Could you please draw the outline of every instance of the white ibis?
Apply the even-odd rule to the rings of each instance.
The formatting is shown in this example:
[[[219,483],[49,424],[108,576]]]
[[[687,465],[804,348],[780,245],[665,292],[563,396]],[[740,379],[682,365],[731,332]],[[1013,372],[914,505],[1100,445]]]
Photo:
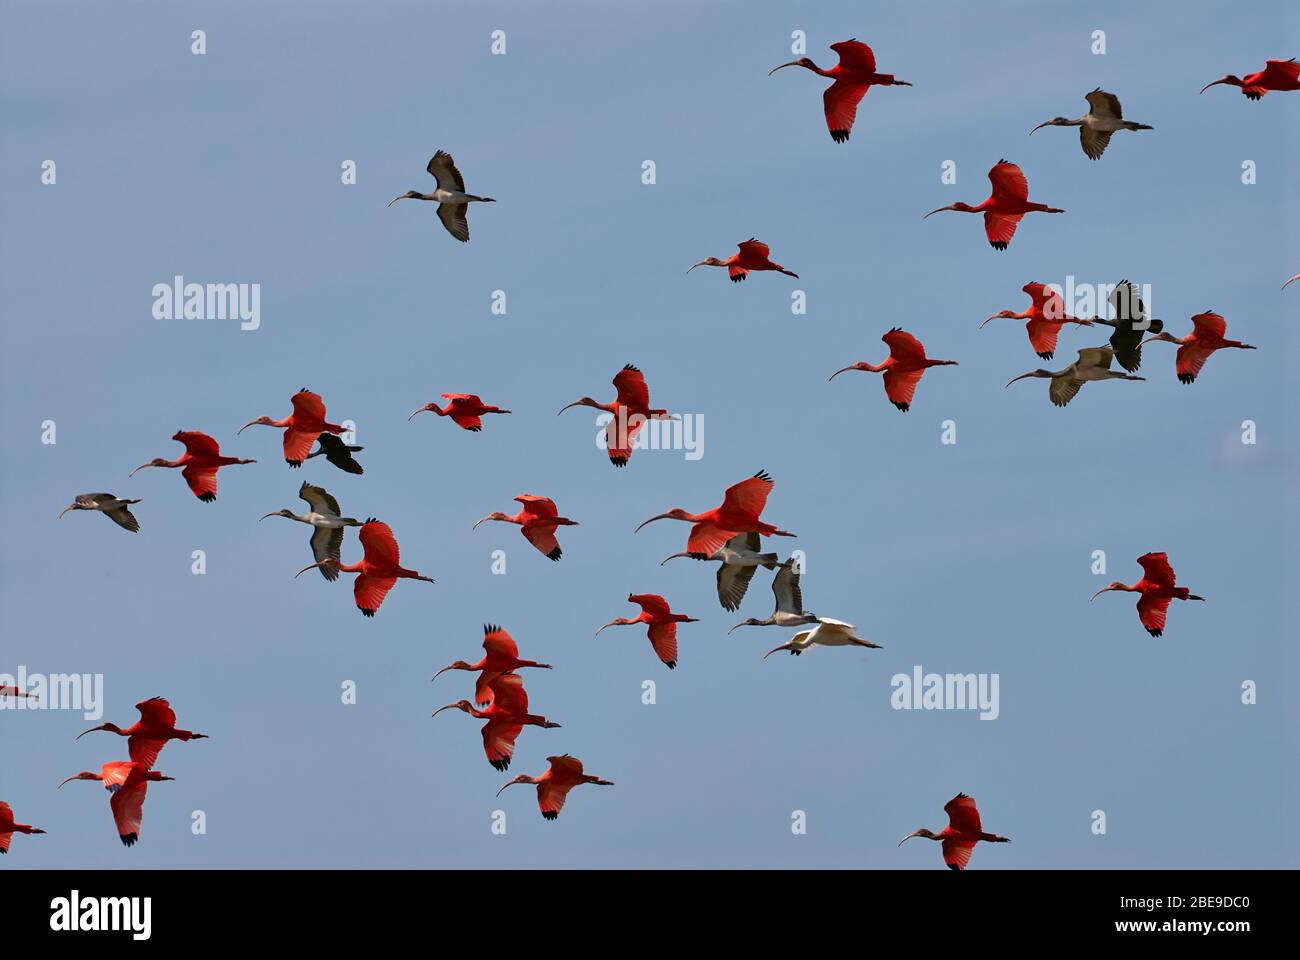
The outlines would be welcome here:
[[[139,532],[140,527],[136,518],[129,509],[129,505],[140,503],[141,499],[121,499],[110,493],[89,493],[78,495],[73,502],[60,513],[60,518],[69,511],[80,510],[88,510],[99,511],[130,532]]]
[[[732,627],[729,634],[741,626],[770,626],[791,627],[819,622],[816,615],[804,611],[800,584],[800,574],[796,572],[794,558],[790,558],[781,565],[774,577],[772,586],[775,597],[775,609],[772,615],[762,620],[750,618]]]
[[[779,561],[777,553],[761,553],[760,535],[754,531],[735,535],[710,556],[688,552],[674,553],[661,562],[661,567],[669,560],[680,557],[689,557],[699,560],[720,561],[721,565],[717,572],[717,589],[719,600],[724,609],[731,611],[738,609],[747,591],[750,581],[759,566],[774,570]]]
[[[346,444],[339,436],[323,432],[318,438],[318,449],[308,454],[306,460],[323,455],[329,463],[346,472],[357,475],[363,474],[363,468],[350,454],[364,450],[363,446]]]
[[[1012,379],[1006,386],[1025,378],[1050,378],[1049,395],[1052,404],[1062,407],[1066,406],[1086,382],[1111,379],[1140,381],[1146,378],[1109,369],[1115,352],[1109,346],[1080,349],[1078,361],[1059,371],[1040,369],[1028,372]]]
[[[259,521],[275,515],[311,525],[314,529],[309,542],[314,558],[318,562],[328,559],[341,561],[341,549],[345,527],[361,527],[361,522],[353,518],[340,516],[341,510],[337,500],[323,488],[304,482],[299,491],[299,497],[308,503],[311,509],[305,514],[296,514],[288,508],[265,514]],[[340,575],[337,565],[326,564],[318,568],[326,580],[333,581]]]
[[[1121,104],[1116,96],[1098,87],[1084,97],[1090,106],[1089,112],[1074,120],[1059,116],[1039,125],[1030,131],[1030,135],[1046,126],[1080,126],[1080,141],[1084,154],[1092,160],[1098,160],[1106,149],[1113,133],[1122,130],[1152,130],[1151,126],[1123,119]]]
[[[1137,284],[1122,280],[1110,294],[1108,301],[1114,311],[1114,319],[1109,320],[1094,316],[1093,322],[1113,327],[1115,331],[1109,339],[1116,360],[1126,371],[1133,372],[1139,369],[1141,361],[1141,347],[1144,335],[1162,332],[1164,324],[1162,320],[1148,318]]]
[[[466,193],[463,177],[455,165],[453,156],[439,149],[427,164],[427,171],[437,180],[437,189],[427,194],[411,190],[389,202],[389,206],[401,199],[412,199],[438,202],[437,216],[450,234],[460,242],[469,242],[469,231],[467,217],[468,204],[472,202],[496,202],[493,198],[474,195]]]
[[[776,652],[787,650],[793,655],[797,656],[814,646],[855,646],[879,649],[881,645],[856,636],[855,627],[851,624],[828,618],[819,618],[814,629],[797,633],[791,640],[773,649],[764,655],[764,659]]]

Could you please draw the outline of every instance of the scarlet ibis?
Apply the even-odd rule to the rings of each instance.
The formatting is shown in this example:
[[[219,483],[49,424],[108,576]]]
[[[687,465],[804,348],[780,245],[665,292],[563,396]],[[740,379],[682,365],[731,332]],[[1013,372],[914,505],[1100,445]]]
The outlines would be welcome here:
[[[642,612],[635,618],[618,618],[603,626],[596,632],[596,636],[608,627],[644,623],[648,625],[648,637],[655,652],[669,669],[675,669],[677,662],[677,623],[698,622],[696,618],[672,612],[667,601],[662,596],[649,594],[629,594],[628,603],[634,603],[642,607]]]
[[[1116,96],[1098,87],[1085,96],[1090,108],[1088,113],[1074,120],[1058,116],[1039,125],[1030,131],[1030,135],[1045,126],[1080,126],[1080,140],[1083,151],[1087,157],[1093,160],[1099,159],[1106,149],[1114,132],[1122,130],[1152,130],[1151,126],[1122,119],[1121,103]]]
[[[35,696],[34,694],[22,691],[17,686],[11,685],[0,685],[0,697],[7,696],[30,698]]]
[[[460,242],[469,242],[469,231],[467,219],[468,204],[472,202],[495,202],[494,198],[478,196],[466,193],[463,177],[455,165],[453,157],[440,148],[430,160],[426,169],[436,179],[437,187],[433,192],[426,194],[411,190],[389,202],[389,208],[400,199],[412,199],[438,202],[437,216],[449,233]]]
[[[781,530],[760,518],[774,484],[773,479],[764,470],[726,489],[723,504],[701,514],[692,514],[680,508],[672,508],[668,512],[652,517],[638,526],[635,533],[651,522],[667,518],[693,523],[685,550],[690,553],[710,556],[730,539],[743,532],[756,532],[764,536],[778,536],[793,537],[797,534]]]
[[[832,380],[841,373],[851,371],[882,372],[884,389],[890,402],[902,412],[907,412],[910,408],[915,390],[927,368],[944,365],[957,365],[957,361],[931,359],[926,356],[924,346],[915,336],[896,327],[891,329],[880,339],[890,347],[890,355],[879,365],[859,361],[835,372],[828,380]]]
[[[1256,349],[1253,345],[1225,338],[1226,322],[1222,316],[1209,310],[1191,317],[1194,327],[1192,333],[1180,338],[1163,331],[1143,342],[1163,341],[1180,345],[1176,355],[1176,378],[1185,385],[1193,383],[1208,359],[1217,350],[1227,348],[1250,350]]]
[[[737,283],[743,281],[751,271],[776,271],[794,278],[798,278],[797,274],[785,268],[769,259],[770,247],[765,243],[752,238],[738,244],[738,252],[725,259],[710,257],[698,262],[688,269],[687,273],[700,266],[709,266],[726,267],[731,281]]]
[[[979,841],[998,843],[1010,842],[1010,838],[984,832],[975,800],[964,793],[960,793],[945,805],[944,812],[949,816],[949,825],[937,834],[922,827],[898,842],[900,847],[905,841],[914,837],[922,837],[942,842],[943,861],[953,870],[964,870],[968,864],[975,845]]]
[[[45,830],[26,824],[16,823],[10,805],[6,802],[0,800],[0,854],[7,854],[13,833],[22,833],[27,835],[40,834],[46,834]],[[563,806],[564,794],[570,788],[566,785],[560,793],[556,813],[546,814],[543,807],[544,815],[552,819],[558,814],[558,806]],[[539,802],[541,799],[542,789],[539,785]],[[593,780],[589,782],[606,782]],[[582,766],[579,764],[579,774]]]
[[[110,493],[88,493],[77,495],[73,503],[68,506],[60,513],[59,518],[70,511],[81,510],[99,511],[130,532],[139,532],[140,527],[136,518],[130,511],[129,506],[141,502],[141,499],[121,499]]]
[[[1223,84],[1239,87],[1248,100],[1257,101],[1271,91],[1291,91],[1300,90],[1300,65],[1294,57],[1288,60],[1267,60],[1265,69],[1240,78],[1230,74],[1205,86],[1199,93],[1203,93],[1214,85]]]
[[[327,557],[300,570],[295,578],[310,569],[330,566],[342,572],[359,574],[354,582],[354,597],[356,605],[364,616],[372,618],[398,579],[410,579],[433,583],[434,579],[401,566],[398,544],[388,524],[369,518],[361,527],[358,537],[364,552],[363,559],[352,565],[344,564],[337,558]]]
[[[772,626],[789,627],[820,622],[815,614],[804,610],[800,582],[801,575],[796,571],[794,558],[788,558],[779,568],[772,581],[772,587],[775,598],[775,608],[773,613],[765,619],[748,618],[729,629],[728,635],[741,626]]]
[[[1064,213],[1064,210],[1028,200],[1028,182],[1020,167],[1003,159],[991,168],[988,175],[992,185],[991,196],[974,207],[962,202],[934,209],[925,215],[924,219],[938,212],[951,211],[983,214],[988,242],[996,250],[1006,250],[1022,217],[1028,212]]]
[[[667,409],[650,409],[648,388],[642,370],[628,363],[611,381],[618,391],[615,400],[609,403],[600,403],[587,395],[560,409],[557,416],[569,408],[580,406],[590,407],[610,413],[612,418],[606,428],[605,446],[612,465],[616,467],[625,467],[631,455],[636,437],[647,419],[670,419]]]
[[[1092,320],[1079,319],[1066,315],[1062,296],[1041,282],[1028,282],[1021,289],[1032,298],[1030,307],[1019,313],[1006,309],[993,314],[980,325],[981,330],[990,320],[1003,318],[1028,320],[1026,328],[1031,345],[1038,356],[1044,359],[1053,359],[1059,334],[1064,324],[1073,323],[1082,326],[1092,326]]]
[[[128,750],[132,761],[139,764],[146,770],[151,769],[156,762],[159,753],[170,740],[187,742],[191,740],[207,739],[207,735],[177,728],[175,712],[165,698],[155,697],[137,703],[136,708],[140,714],[140,720],[125,730],[112,723],[105,723],[82,732],[76,739],[90,732],[107,731],[128,738]]]
[[[788,650],[791,655],[797,656],[814,646],[853,646],[880,649],[881,645],[856,636],[856,628],[851,624],[829,618],[819,618],[814,629],[796,633],[791,640],[769,651],[763,659],[782,650]]]
[[[360,475],[364,473],[363,468],[350,454],[364,450],[362,446],[346,444],[341,438],[328,433],[322,433],[318,438],[318,449],[307,455],[307,459],[323,455],[329,463],[342,470],[351,474]]]
[[[558,525],[579,525],[577,521],[558,516],[556,504],[548,498],[525,493],[513,499],[523,505],[518,513],[511,515],[500,512],[495,512],[477,521],[472,529],[486,521],[501,521],[520,525],[522,535],[545,556],[554,561],[560,560],[563,554],[555,535]]]
[[[518,736],[525,725],[532,725],[549,729],[561,727],[559,723],[549,721],[546,717],[529,713],[528,697],[519,674],[507,673],[498,676],[489,683],[491,694],[489,706],[482,710],[477,709],[468,701],[463,699],[439,708],[432,716],[448,709],[458,709],[473,717],[486,720],[481,732],[486,756],[491,766],[500,771],[508,770]]]
[[[1116,580],[1094,594],[1090,601],[1108,591],[1134,592],[1141,594],[1136,606],[1141,623],[1152,637],[1160,637],[1164,631],[1168,607],[1173,599],[1183,600],[1204,601],[1204,597],[1192,594],[1187,586],[1176,586],[1176,576],[1165,552],[1146,553],[1137,559],[1144,572],[1142,579],[1130,586]]]
[[[408,422],[421,412],[430,411],[441,417],[451,417],[454,422],[463,429],[473,432],[479,432],[482,428],[481,416],[485,414],[511,414],[510,410],[484,404],[476,394],[445,393],[440,396],[450,402],[441,408],[436,402],[430,402],[413,412],[408,418]]]
[[[222,456],[217,441],[207,434],[195,431],[178,431],[171,438],[185,445],[185,453],[175,460],[156,458],[134,469],[128,477],[147,467],[182,468],[182,475],[193,493],[200,501],[209,503],[215,501],[217,494],[217,471],[224,466],[256,463],[256,460]]]
[[[300,515],[287,508],[265,514],[259,521],[271,517],[278,516],[305,523],[313,527],[313,532],[308,543],[316,560],[323,561],[327,559],[340,560],[345,527],[361,527],[362,523],[354,518],[340,516],[341,511],[337,500],[323,488],[303,482],[298,494],[311,508],[309,512]],[[318,567],[326,580],[333,581],[339,577],[338,567],[331,565]]]
[[[734,536],[709,556],[687,552],[674,553],[661,562],[661,566],[671,559],[682,557],[691,557],[698,560],[719,561],[720,565],[716,575],[718,599],[725,610],[732,611],[738,609],[747,591],[750,582],[759,566],[771,570],[778,565],[778,555],[774,553],[761,553],[761,541],[758,533],[750,531]]]
[[[253,425],[263,425],[284,429],[283,444],[284,459],[291,468],[299,468],[308,456],[314,443],[323,432],[338,434],[345,432],[344,426],[330,423],[325,420],[326,410],[322,397],[304,388],[291,398],[293,413],[285,419],[275,420],[267,416],[261,416],[241,427],[239,433]]]
[[[434,681],[441,673],[451,670],[480,671],[475,686],[475,702],[482,707],[492,703],[493,692],[491,684],[497,677],[527,667],[545,669],[552,669],[551,665],[532,660],[520,659],[517,645],[508,632],[499,626],[485,624],[483,646],[486,654],[477,662],[472,664],[458,659],[434,674]]]
[[[1110,347],[1094,347],[1080,350],[1078,361],[1059,371],[1051,371],[1043,369],[1034,370],[1013,378],[1006,386],[1024,378],[1047,378],[1051,380],[1049,387],[1049,398],[1054,405],[1064,407],[1073,399],[1085,382],[1110,379],[1140,381],[1146,378],[1110,369],[1114,353]]]
[[[498,792],[497,797],[509,786],[516,784],[536,784],[538,805],[543,817],[548,820],[557,820],[572,787],[583,784],[614,785],[612,781],[604,780],[592,775],[585,774],[582,762],[566,754],[561,756],[552,756],[547,758],[550,768],[538,777],[520,774],[503,786]]]
[[[1300,274],[1298,274],[1288,279],[1282,286],[1283,290],[1293,282],[1300,279]]]
[[[74,780],[102,781],[106,789],[111,793],[110,807],[122,844],[129,847],[138,842],[142,819],[143,807],[149,782],[170,781],[175,779],[134,761],[118,761],[104,764],[100,773],[84,771],[66,779],[58,788]]]
[[[1138,285],[1123,279],[1109,295],[1108,301],[1116,313],[1114,319],[1093,318],[1093,322],[1113,327],[1114,331],[1109,340],[1117,361],[1126,371],[1133,372],[1140,368],[1142,338],[1146,333],[1160,333],[1164,325],[1162,320],[1147,317]]]
[[[894,75],[877,73],[874,53],[869,46],[853,39],[829,45],[839,55],[839,62],[833,67],[823,70],[813,61],[805,57],[780,65],[769,72],[768,76],[785,67],[801,67],[834,81],[824,92],[824,113],[831,137],[837,144],[849,140],[859,103],[872,85],[893,86],[913,86],[905,81],[897,80]]]

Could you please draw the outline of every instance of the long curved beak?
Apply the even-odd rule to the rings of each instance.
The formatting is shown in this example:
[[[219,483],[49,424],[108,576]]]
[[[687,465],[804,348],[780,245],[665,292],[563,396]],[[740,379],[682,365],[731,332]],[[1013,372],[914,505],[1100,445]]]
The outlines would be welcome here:
[[[1108,592],[1114,588],[1108,586],[1099,590],[1090,598],[1090,603],[1103,593]]]
[[[486,522],[492,519],[492,517],[488,516],[481,519],[475,523],[471,529],[475,529],[484,522]]]
[[[508,787],[515,784],[521,781],[511,780],[504,785],[498,792],[495,797],[499,797],[504,790]]]
[[[425,412],[427,409],[426,407],[421,407],[414,411],[408,418],[408,422],[414,418],[414,416],[421,412]]]
[[[1031,135],[1038,130],[1046,126],[1052,125],[1050,120],[1040,124],[1031,130],[1029,135]]]
[[[828,382],[832,380],[841,373],[850,371],[854,369],[852,365],[838,370],[828,378]]]
[[[600,628],[593,637],[594,640],[603,630],[608,628],[612,626],[619,625],[615,622],[610,622]]]
[[[653,517],[640,524],[633,532],[637,532],[646,525],[659,519],[669,518],[669,515],[665,513]]]
[[[59,789],[68,782],[79,779],[78,775],[66,779],[55,789]]]
[[[84,731],[75,738],[79,740],[81,736],[83,736],[90,732],[94,732],[100,730],[100,727],[94,727]]]
[[[1001,318],[1001,314],[996,314],[989,317],[981,323],[980,328],[981,329],[989,322],[993,319],[997,319]]]
[[[938,212],[949,211],[955,209],[950,205],[948,206],[944,206],[931,211],[922,217],[925,219],[934,214]]]
[[[910,839],[919,836],[919,831],[910,834],[899,841],[898,846]]]
[[[779,70],[788,67],[800,65],[798,61],[792,61],[779,65],[771,70],[768,75],[769,77]]]
[[[453,669],[450,665],[440,669],[434,674],[431,680],[436,680],[438,676],[447,671]]]
[[[400,195],[391,200],[387,206],[387,207],[391,207],[394,203],[401,199],[407,198],[404,195]]]
[[[272,512],[265,515],[259,519],[259,522],[269,517],[274,516],[278,516],[279,514],[277,510],[276,512]]]
[[[1023,379],[1033,377],[1035,374],[1031,372],[1029,373],[1023,374],[1016,377],[1009,381],[1005,386],[1009,387],[1013,383]]]
[[[766,654],[764,655],[763,659],[765,659],[774,653],[778,652],[778,651],[791,649],[791,643],[785,643],[771,650]]]
[[[453,709],[457,707],[457,703],[453,703],[444,706],[435,711],[431,716],[435,716],[447,709]]]
[[[1226,83],[1228,81],[1221,79],[1212,82],[1201,89],[1200,94],[1202,94],[1211,87],[1215,85]]]
[[[248,428],[249,426],[256,425],[258,421],[256,419],[247,423],[236,432],[238,436],[243,430]]]
[[[736,629],[742,626],[748,625],[747,622],[742,622],[733,626],[732,628],[728,630],[727,635],[730,635]]]
[[[567,405],[562,408],[557,412],[557,416],[562,413],[566,410],[576,406],[580,406],[581,404],[577,402],[574,402]]]
[[[665,565],[671,559],[683,557],[689,557],[692,555],[688,552],[678,552],[667,557],[661,562],[661,566]]]
[[[63,515],[75,508],[72,506],[67,506],[59,515],[59,519],[61,519]]]
[[[324,561],[319,561],[300,570],[295,576],[295,580],[304,573],[311,569],[320,568],[324,565]]]
[[[700,261],[695,264],[690,268],[688,269],[687,274],[692,271],[696,268],[703,265],[707,265],[707,261]]]
[[[132,470],[128,475],[128,478],[132,477],[141,469],[143,469],[153,465],[150,463],[145,463]]]
[[[1293,282],[1300,279],[1300,274],[1292,277],[1285,282],[1282,286],[1283,290]]]

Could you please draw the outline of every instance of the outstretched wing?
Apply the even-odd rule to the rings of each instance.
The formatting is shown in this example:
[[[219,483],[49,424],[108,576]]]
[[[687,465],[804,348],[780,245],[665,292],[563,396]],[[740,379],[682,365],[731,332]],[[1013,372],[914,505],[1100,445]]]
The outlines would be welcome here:
[[[824,91],[823,97],[825,118],[830,135],[835,142],[842,143],[850,139],[852,128],[855,122],[858,105],[869,90],[869,85],[842,80],[838,80]]]
[[[211,502],[216,499],[217,491],[217,467],[197,467],[190,463],[182,471],[182,475],[193,493],[203,502]]]
[[[440,203],[437,208],[437,216],[449,233],[460,242],[469,242],[469,229],[467,219],[468,203]]]
[[[774,484],[773,479],[764,471],[760,471],[754,475],[726,489],[722,506],[723,511],[737,511],[750,513],[755,516],[761,515]],[[704,551],[708,557],[717,549],[716,545],[712,550]],[[693,546],[691,552],[696,552]]]
[[[965,793],[960,793],[945,805],[944,812],[949,816],[950,826],[953,831],[964,834],[980,834],[982,830],[981,819],[974,799]]]
[[[650,625],[648,633],[650,641],[657,656],[671,669],[675,668],[678,659],[676,634],[677,626],[676,622],[669,621]]]
[[[1146,553],[1137,560],[1144,572],[1145,579],[1152,583],[1167,587],[1173,587],[1176,583],[1176,578],[1174,570],[1168,561],[1167,553],[1163,552]]]
[[[558,513],[556,505],[552,499],[530,494],[521,494],[513,499],[523,505],[524,511],[540,519],[547,519],[556,517]]]
[[[1100,117],[1113,117],[1117,119],[1122,118],[1122,110],[1120,102],[1116,96],[1097,87],[1095,90],[1087,94],[1085,98],[1089,105],[1091,114]]]
[[[988,175],[992,185],[994,200],[1014,200],[1025,201],[1028,197],[1028,185],[1027,180],[1019,166],[1003,160],[991,168]]]
[[[326,516],[341,516],[340,506],[337,500],[323,488],[304,482],[300,488],[299,497],[308,503],[314,512]]]
[[[442,150],[438,150],[428,163],[427,170],[437,181],[439,188],[446,190],[453,190],[463,193],[465,189],[463,177],[455,165],[453,157],[448,153]]]
[[[327,559],[341,560],[341,547],[344,536],[344,531],[342,527],[333,528],[317,527],[313,531],[309,542],[315,561],[320,562]],[[329,565],[318,568],[325,579],[332,582],[338,578],[339,572],[337,568]]]
[[[724,609],[731,611],[738,609],[747,591],[749,585],[757,569],[757,565],[728,564],[724,562],[720,564],[717,573],[717,590],[720,602]]]
[[[219,445],[215,439],[205,433],[194,431],[180,431],[174,435],[173,439],[179,441],[186,447],[186,451],[192,456],[213,457],[220,455]]]
[[[643,373],[637,367],[628,364],[612,379],[617,391],[617,403],[631,408],[635,411],[642,412],[648,411],[649,403],[648,387]]]

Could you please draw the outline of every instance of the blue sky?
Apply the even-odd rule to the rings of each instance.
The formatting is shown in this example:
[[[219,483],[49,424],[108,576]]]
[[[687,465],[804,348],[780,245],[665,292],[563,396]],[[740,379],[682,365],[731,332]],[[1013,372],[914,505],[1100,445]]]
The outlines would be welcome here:
[[[1,266],[6,294],[0,412],[11,467],[0,475],[8,545],[0,562],[0,671],[103,673],[109,720],[132,723],[136,700],[163,694],[207,741],[166,748],[136,848],[116,842],[102,791],[60,779],[125,755],[125,745],[68,712],[0,712],[0,797],[49,836],[17,840],[5,867],[941,867],[937,848],[898,837],[946,822],[941,807],[958,790],[977,797],[986,827],[1016,842],[976,851],[971,867],[1295,867],[1297,764],[1295,553],[1296,297],[1295,175],[1297,93],[1252,102],[1208,81],[1300,53],[1294,11],[1271,2],[1246,19],[1232,3],[917,5],[726,3],[372,3],[143,5],[129,22],[97,3],[4,5]],[[1257,352],[1220,352],[1190,388],[1175,381],[1171,345],[1149,347],[1139,383],[1091,384],[1063,411],[1048,404],[1045,383],[1003,384],[1038,365],[1019,324],[980,320],[1027,303],[1022,284],[1075,281],[1151,283],[1153,313],[1183,335],[1191,314],[1214,307]],[[885,647],[761,659],[787,632],[727,627],[772,609],[765,573],[735,616],[717,606],[711,565],[658,561],[684,547],[686,525],[637,523],[674,505],[699,512],[761,467],[777,480],[765,517],[799,533],[806,603]],[[475,659],[488,620],[557,669],[525,675],[534,708],[564,727],[523,732],[511,772],[541,773],[547,754],[571,752],[617,787],[578,789],[554,825],[483,760],[477,722],[431,711],[472,689],[464,673],[428,679],[453,658]],[[257,517],[296,501],[302,479],[324,484],[350,515],[389,521],[408,563],[439,583],[399,583],[373,622],[357,614],[348,583],[292,575],[309,560],[306,527]],[[655,405],[705,418],[705,456],[641,451],[619,472],[594,448],[587,414],[554,412],[582,394],[612,399],[611,377],[626,362],[644,369]],[[821,113],[822,78],[783,70],[795,29],[824,67],[830,43],[857,36],[910,88],[872,90],[847,145],[831,143]],[[357,425],[366,475],[352,478],[317,460],[291,473],[272,430],[235,431],[261,413],[281,418],[303,384]],[[1027,217],[1006,254],[989,250],[978,217],[923,212],[987,196],[986,170],[1002,156],[1023,166],[1034,198],[1069,212]],[[261,325],[152,319],[150,288],[179,274],[193,281],[261,283]],[[1000,717],[890,709],[890,676],[924,670],[1000,675]],[[927,373],[906,416],[886,403],[878,376],[830,372],[887,353],[879,336],[898,324],[959,365]],[[1166,549],[1181,580],[1209,602],[1173,606],[1164,638],[1147,637],[1127,596],[1087,597],[1111,579],[1135,582],[1143,552]],[[499,200],[471,211],[472,243],[454,243],[425,205],[387,200],[431,183],[423,168],[435,148],[452,151],[471,191]],[[172,471],[127,472],[154,456],[178,456],[177,428],[204,430],[254,465],[223,470],[217,503],[200,505]],[[524,491],[550,496],[582,526],[560,530],[564,561],[550,564],[507,525],[470,526]],[[1117,134],[1099,163],[1084,158],[1074,130],[1028,130],[1055,115],[1078,116],[1099,84],[1155,131]],[[594,632],[630,608],[628,592],[659,593],[701,622],[680,629],[680,668],[667,672],[638,628]],[[757,235],[800,280],[764,273],[739,286],[689,265]],[[409,412],[443,392],[473,392],[514,411],[473,434]],[[92,515],[55,516],[79,492],[141,497],[138,537]],[[1104,337],[1070,328],[1051,367]],[[807,291],[807,316],[790,315],[793,289]],[[508,835],[490,833],[494,809],[508,811]],[[189,53],[193,29],[206,30],[207,55]],[[490,574],[494,549],[507,550],[508,574]],[[208,834],[190,834],[191,811],[206,811]],[[1259,683],[1259,703],[1240,704],[1244,680]],[[1089,572],[1093,550],[1107,551],[1106,576]],[[507,315],[490,313],[492,291],[507,291]],[[42,421],[57,422],[57,445],[40,444]],[[807,835],[791,834],[791,811],[807,812]],[[357,162],[357,185],[339,183],[343,161]],[[1258,424],[1257,445],[1239,443],[1245,419]],[[207,575],[190,574],[194,549],[206,551]],[[957,444],[940,444],[942,421],[956,421]],[[340,704],[342,682],[357,683],[358,704]],[[1090,53],[1095,29],[1107,31],[1107,55]],[[45,159],[57,162],[57,185],[40,184]],[[940,184],[943,161],[957,163],[957,185]]]

